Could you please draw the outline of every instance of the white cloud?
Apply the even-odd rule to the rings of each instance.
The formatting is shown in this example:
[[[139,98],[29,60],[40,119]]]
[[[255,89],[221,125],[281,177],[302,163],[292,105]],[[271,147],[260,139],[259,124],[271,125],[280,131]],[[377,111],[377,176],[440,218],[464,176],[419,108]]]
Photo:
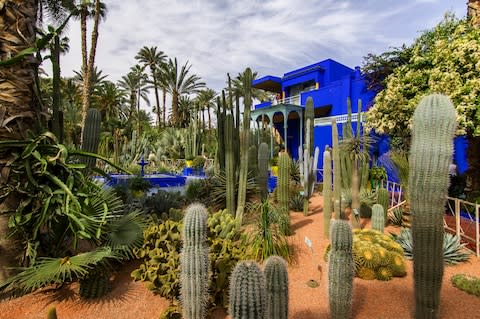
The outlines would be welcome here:
[[[460,16],[466,12],[466,5],[462,3],[454,6],[444,1],[421,1],[417,0],[403,1],[382,1],[368,0],[364,1],[306,0],[299,1],[279,0],[246,0],[240,1],[222,0],[143,0],[131,1],[105,0],[108,8],[107,20],[101,24],[96,64],[113,82],[121,78],[135,63],[134,56],[142,46],[156,46],[170,57],[177,57],[181,65],[188,60],[193,65],[191,70],[200,76],[210,87],[219,90],[224,86],[227,72],[235,75],[249,65],[261,75],[280,75],[295,68],[310,64],[327,58],[331,58],[352,67],[361,64],[363,56],[370,52],[380,53],[392,46],[398,46],[405,42],[410,43],[418,36],[418,31],[430,28],[442,18],[444,12],[452,9]],[[70,24],[69,33],[71,50],[62,60],[63,74],[68,76],[73,74],[72,70],[79,70],[81,61],[79,21],[75,21]]]

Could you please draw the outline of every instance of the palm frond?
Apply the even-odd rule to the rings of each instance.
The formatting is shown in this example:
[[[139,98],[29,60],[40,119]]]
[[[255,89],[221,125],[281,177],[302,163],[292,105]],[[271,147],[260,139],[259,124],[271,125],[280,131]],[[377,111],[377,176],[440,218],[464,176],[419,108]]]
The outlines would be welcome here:
[[[79,254],[71,257],[55,258],[38,258],[36,264],[29,267],[25,268],[19,273],[11,277],[6,281],[0,285],[0,290],[20,290],[27,293],[46,286],[54,284],[60,284],[83,278],[88,274],[90,269],[99,264],[104,263],[109,259],[118,259],[117,254],[107,247],[103,247],[93,251]]]

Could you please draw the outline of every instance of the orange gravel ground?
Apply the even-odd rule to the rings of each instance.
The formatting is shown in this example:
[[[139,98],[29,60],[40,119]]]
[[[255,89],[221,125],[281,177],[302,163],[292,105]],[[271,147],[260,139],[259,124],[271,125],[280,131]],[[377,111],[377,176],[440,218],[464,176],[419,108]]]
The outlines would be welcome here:
[[[129,275],[136,265],[132,264],[128,266],[114,278],[113,289],[106,297],[93,301],[81,301],[78,295],[78,284],[74,283],[56,292],[49,290],[39,291],[17,299],[0,302],[0,319],[44,319],[50,305],[56,305],[59,319],[157,319],[162,311],[168,306],[168,301],[151,293],[139,282],[133,282]],[[289,306],[291,319],[307,319],[328,318],[327,273],[327,266],[323,259],[323,252],[328,242],[323,236],[322,196],[316,195],[311,199],[310,209],[314,212],[306,217],[301,213],[291,213],[291,221],[295,233],[291,238],[291,243],[295,246],[296,262],[289,266]],[[354,278],[353,318],[362,319],[412,318],[414,306],[412,263],[407,261],[408,275],[403,278],[395,278],[388,282],[368,281]],[[440,318],[471,319],[480,318],[480,298],[469,295],[453,287],[450,282],[451,276],[458,273],[464,273],[480,277],[480,259],[472,257],[470,262],[455,266],[445,267],[445,271],[441,294]],[[218,311],[210,316],[215,319],[229,318],[224,311]],[[319,283],[318,288],[311,288],[305,283],[312,279]],[[312,241],[313,251],[305,245],[305,235]],[[399,232],[397,228],[389,228],[385,231]]]

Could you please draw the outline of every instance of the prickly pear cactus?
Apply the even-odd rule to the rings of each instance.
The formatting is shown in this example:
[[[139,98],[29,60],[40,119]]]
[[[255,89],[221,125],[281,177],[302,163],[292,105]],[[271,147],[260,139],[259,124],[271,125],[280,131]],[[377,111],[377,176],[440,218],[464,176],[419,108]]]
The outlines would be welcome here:
[[[415,318],[438,318],[438,311],[440,300],[440,293],[443,275],[443,240],[444,236],[443,219],[449,182],[448,169],[452,157],[453,143],[456,127],[456,111],[449,98],[443,95],[433,94],[423,98],[415,110],[413,118],[412,139],[409,161],[409,195],[413,217],[412,224],[415,294]]]

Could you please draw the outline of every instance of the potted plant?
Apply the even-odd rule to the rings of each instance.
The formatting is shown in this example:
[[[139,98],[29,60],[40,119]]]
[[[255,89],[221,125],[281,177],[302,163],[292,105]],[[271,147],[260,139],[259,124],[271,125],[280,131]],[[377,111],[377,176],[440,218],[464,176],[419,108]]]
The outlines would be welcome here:
[[[186,166],[187,168],[191,168],[192,166],[194,157],[192,156],[186,156],[185,161],[186,159]]]

